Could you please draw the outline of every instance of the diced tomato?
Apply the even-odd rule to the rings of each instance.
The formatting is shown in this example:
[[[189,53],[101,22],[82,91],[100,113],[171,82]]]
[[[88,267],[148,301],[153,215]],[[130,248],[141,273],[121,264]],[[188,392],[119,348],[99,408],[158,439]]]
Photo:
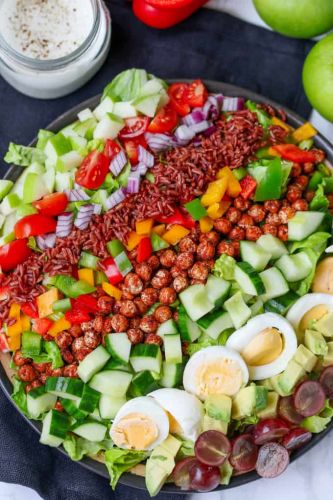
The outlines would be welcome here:
[[[149,259],[153,252],[152,244],[150,238],[148,237],[144,237],[146,238],[141,239],[138,245],[137,250],[137,263],[141,263]]]
[[[87,155],[83,161],[76,174],[75,179],[78,184],[88,189],[98,189],[102,185],[109,170],[109,166],[110,162],[109,158],[102,153],[97,151],[93,151]]]
[[[53,324],[53,321],[47,318],[37,318],[33,320],[33,331],[41,335],[45,335],[49,330]]]
[[[115,141],[111,139],[107,139],[104,150],[103,154],[108,158],[111,160],[121,151],[121,146]]]
[[[6,333],[0,333],[0,352],[4,352],[3,353],[10,351],[10,346],[9,348],[8,340],[5,334]]]
[[[56,220],[48,216],[39,214],[33,214],[22,218],[15,224],[14,228],[14,232],[17,239],[29,238],[31,236],[45,235],[43,234],[54,232],[56,228]]]
[[[188,95],[189,85],[185,83],[175,83],[170,86],[168,90],[168,94],[170,98],[170,106],[175,112],[181,116],[185,116],[189,113],[191,109],[188,100]]]
[[[159,111],[151,122],[148,127],[148,131],[154,133],[163,133],[172,131],[176,126],[178,122],[178,117],[176,111],[167,105]]]
[[[91,319],[89,312],[83,309],[81,309],[77,307],[73,309],[66,312],[65,314],[65,318],[72,324],[81,324],[81,323],[90,321]]]
[[[40,214],[48,216],[55,216],[59,215],[64,212],[68,204],[68,199],[65,193],[59,193],[55,193],[47,195],[45,197],[38,201],[33,202],[32,205],[37,209]]]
[[[31,318],[35,319],[38,318],[38,311],[36,302],[35,301],[33,302],[28,302],[24,304],[21,304],[21,309],[23,312],[25,314]]]
[[[130,162],[132,165],[136,165],[138,162],[138,146],[140,145],[146,148],[147,144],[143,135],[142,136],[136,137],[132,139],[124,139],[123,142],[126,152]]]
[[[0,247],[0,266],[3,271],[9,271],[16,268],[20,264],[24,262],[32,254],[32,250],[28,246],[28,239],[20,239],[7,244]]]
[[[188,88],[187,96],[187,100],[188,104],[192,107],[202,107],[206,101],[208,96],[208,92],[206,88],[201,80],[196,80],[190,84]]]
[[[257,185],[256,181],[255,180],[252,176],[248,175],[246,175],[240,182],[241,190],[242,188],[240,195],[245,199],[247,199],[251,197],[254,193],[256,189]]]
[[[176,209],[172,215],[168,216],[162,216],[162,215],[155,218],[156,221],[160,223],[171,224],[178,224],[183,226],[187,228],[187,229],[191,229],[195,227],[195,222],[193,218],[186,212],[181,210],[182,209]]]
[[[317,159],[316,154],[310,150],[310,151],[303,150],[295,145],[293,144],[283,144],[279,145],[273,146],[273,148],[283,159],[298,163],[316,163]]]
[[[132,139],[142,135],[147,130],[149,123],[150,119],[145,116],[127,118],[125,121],[125,126],[119,133],[119,137],[125,139]]]
[[[74,309],[81,309],[86,311],[90,313],[97,313],[99,310],[97,303],[97,299],[91,295],[82,295],[77,298],[71,300],[73,310]]]

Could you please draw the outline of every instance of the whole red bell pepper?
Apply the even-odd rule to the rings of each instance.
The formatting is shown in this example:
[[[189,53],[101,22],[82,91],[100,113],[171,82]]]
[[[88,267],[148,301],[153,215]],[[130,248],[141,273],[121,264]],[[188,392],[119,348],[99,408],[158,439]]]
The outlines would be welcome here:
[[[299,163],[312,163],[316,162],[316,155],[311,150],[309,151],[303,150],[293,144],[284,144],[280,145],[276,145],[272,147],[283,159],[294,162]]]
[[[115,261],[112,257],[107,257],[109,258],[104,259],[100,264],[102,270],[103,270],[107,277],[109,281],[112,285],[115,285],[123,281],[123,277]]]
[[[240,181],[241,191],[240,195],[245,199],[247,199],[251,197],[254,193],[256,189],[257,185],[256,181],[255,180],[252,176],[248,175],[247,175]]]
[[[141,239],[138,245],[137,252],[137,263],[141,263],[149,259],[153,252],[152,244],[150,238],[148,237],[144,237],[146,238]]]
[[[154,5],[150,5],[147,0],[133,0],[133,9],[134,13],[141,21],[150,26],[159,29],[165,29],[175,25],[187,18],[208,1],[206,0],[192,0],[188,2],[173,0],[169,2],[169,8],[167,5],[167,1],[163,0],[159,2],[155,0]]]
[[[193,218],[186,212],[181,209],[176,209],[173,213],[173,214],[169,216],[165,216],[161,215],[155,218],[156,221],[160,223],[169,224],[178,224],[183,226],[187,228],[187,229],[191,229],[195,227],[195,222]]]

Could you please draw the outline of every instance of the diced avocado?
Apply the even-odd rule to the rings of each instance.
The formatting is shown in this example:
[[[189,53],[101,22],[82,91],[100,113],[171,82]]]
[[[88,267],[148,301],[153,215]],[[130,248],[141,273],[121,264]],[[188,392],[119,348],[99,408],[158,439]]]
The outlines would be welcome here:
[[[232,409],[232,418],[239,420],[247,416],[253,415],[257,412],[265,408],[267,404],[267,397],[268,389],[263,386],[257,386],[254,384],[247,387],[241,389],[236,395],[233,400]]]
[[[178,452],[182,442],[170,435],[161,444],[154,449],[146,463],[146,486],[151,496],[157,495],[166,480],[172,472],[175,465],[175,457]]]
[[[256,396],[255,410],[256,412],[264,410],[266,408],[268,400],[268,390],[266,387],[262,386],[253,386],[251,387],[255,387],[255,398]]]
[[[304,339],[304,343],[307,348],[314,354],[320,356],[318,355],[323,355],[327,354],[328,350],[328,347],[326,342],[323,336],[319,331],[311,330],[306,330],[305,332]]]
[[[301,343],[298,347],[296,352],[293,358],[299,365],[303,367],[306,372],[311,372],[315,366],[317,361],[317,357],[306,347],[302,344]]]
[[[326,337],[333,337],[333,312],[330,312],[326,314],[320,319],[314,323],[313,327],[323,335]]]
[[[264,380],[257,381],[257,385],[260,386],[266,387],[268,390],[272,390],[273,388],[271,381],[271,379],[262,379]]]
[[[212,418],[207,415],[204,415],[203,422],[203,431],[212,430],[216,430],[221,432],[225,434],[227,434],[228,428],[228,423],[221,420],[219,420]]]
[[[327,353],[324,357],[322,361],[322,366],[325,367],[332,365],[333,365],[333,342],[328,342],[327,344],[328,348],[328,352]]]
[[[282,373],[277,375],[269,379],[271,383],[273,390],[277,392],[280,396],[287,396],[291,394],[293,392],[291,391],[287,391],[283,390],[280,386],[280,381]]]
[[[306,373],[303,367],[298,364],[298,363],[291,359],[288,363],[286,368],[284,372],[280,375],[278,381],[278,385],[282,391],[288,395],[292,392],[294,388],[298,383],[305,375]]]
[[[214,395],[209,395],[205,401],[204,406],[207,415],[212,418],[217,420],[221,420],[224,422],[230,422],[232,402],[231,398],[225,395],[219,394],[212,394]]]
[[[221,475],[221,479],[220,484],[223,485],[228,485],[232,476],[233,470],[233,468],[230,463],[229,460],[225,460],[223,464],[220,468]]]
[[[279,397],[278,393],[274,391],[269,391],[267,397],[267,405],[264,409],[259,411],[257,414],[260,419],[273,418],[277,416],[277,408]]]
[[[323,431],[331,420],[331,418],[326,418],[314,415],[315,416],[308,417],[303,420],[301,424],[301,427],[313,433],[319,433]]]

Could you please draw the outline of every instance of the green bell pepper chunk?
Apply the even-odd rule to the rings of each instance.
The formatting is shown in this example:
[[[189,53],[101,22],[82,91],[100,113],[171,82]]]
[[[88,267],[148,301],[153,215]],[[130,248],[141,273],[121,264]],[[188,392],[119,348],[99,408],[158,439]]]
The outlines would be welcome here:
[[[125,251],[125,247],[124,246],[119,240],[116,239],[109,242],[108,242],[106,246],[108,251],[113,258],[117,257],[119,254]]]
[[[49,341],[44,343],[44,347],[52,363],[52,369],[56,369],[61,368],[64,364],[59,347],[58,346],[54,341]]]
[[[184,206],[187,211],[195,221],[197,221],[201,219],[207,215],[207,211],[206,210],[202,204],[199,198],[196,198],[191,201],[185,204]]]
[[[239,167],[239,168],[233,170],[232,172],[235,178],[239,181],[244,178],[247,174],[247,170],[243,167]]]
[[[95,291],[95,287],[92,286],[86,282],[81,280],[75,280],[72,276],[62,275],[57,275],[53,277],[50,280],[53,285],[57,288],[66,296],[72,298],[76,298],[82,295],[91,293]]]
[[[264,160],[257,162],[248,168],[250,175],[253,176],[257,183],[257,186],[255,194],[255,201],[261,201],[279,199],[281,195],[282,190],[286,177],[286,173],[282,166],[281,158],[276,158],[272,160]]]
[[[152,233],[151,236],[151,240],[153,251],[156,252],[158,251],[166,248],[169,247],[169,244],[158,235],[156,233]]]
[[[319,163],[321,164],[317,165],[317,170],[325,177],[331,177],[332,175],[332,171],[328,166],[323,163]]]
[[[246,108],[257,115],[258,122],[262,125],[262,127],[266,129],[272,124],[272,120],[270,116],[263,110],[257,107],[257,104],[250,100],[247,100],[245,104]]]
[[[42,345],[42,337],[38,333],[32,332],[23,332],[22,337],[22,352],[23,356],[28,357],[29,357],[40,354]]]
[[[105,282],[108,282],[108,278],[107,277],[103,271],[95,271],[94,274],[94,281],[96,285],[100,285]]]
[[[65,299],[60,299],[53,303],[52,308],[55,313],[60,312],[65,312],[71,309],[72,307],[69,297]]]
[[[125,251],[124,251],[115,256],[114,259],[116,264],[121,274],[124,276],[130,272],[133,268],[133,267]]]
[[[309,190],[316,190],[319,185],[322,181],[323,179],[323,175],[318,171],[316,171],[312,176],[309,182],[308,187]]]

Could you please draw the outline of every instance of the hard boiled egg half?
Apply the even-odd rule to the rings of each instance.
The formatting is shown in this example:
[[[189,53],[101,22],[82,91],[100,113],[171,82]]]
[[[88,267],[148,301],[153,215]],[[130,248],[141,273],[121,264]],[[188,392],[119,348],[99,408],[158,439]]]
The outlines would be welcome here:
[[[288,312],[286,317],[295,329],[299,340],[302,341],[306,329],[312,329],[315,327],[315,323],[319,321],[324,322],[328,325],[333,322],[333,295],[324,293],[311,293],[303,296],[295,302]],[[333,330],[332,334],[327,336],[333,336]]]
[[[185,368],[183,376],[183,385],[185,390],[195,395],[203,401],[210,395],[217,394],[224,394],[229,396],[233,396],[239,391],[242,386],[246,385],[249,379],[249,373],[245,362],[238,352],[228,347],[216,346],[211,346],[200,350],[190,358]]]
[[[169,418],[170,432],[171,434],[175,434],[185,439],[195,441],[201,432],[203,413],[203,406],[200,400],[195,396],[183,390],[172,388],[162,388],[150,393],[149,396],[153,397],[167,413]]]
[[[252,319],[244,326],[233,333],[227,341],[226,346],[233,349],[241,354],[248,367],[251,380],[262,380],[277,375],[283,371],[297,350],[297,339],[295,331],[289,322],[284,318],[274,313],[266,313],[257,316]]]
[[[120,409],[116,415],[110,431],[110,435],[115,445],[123,449],[142,450],[152,450],[168,437],[169,433],[169,420],[166,411],[152,397],[144,396],[132,399],[125,403]]]

